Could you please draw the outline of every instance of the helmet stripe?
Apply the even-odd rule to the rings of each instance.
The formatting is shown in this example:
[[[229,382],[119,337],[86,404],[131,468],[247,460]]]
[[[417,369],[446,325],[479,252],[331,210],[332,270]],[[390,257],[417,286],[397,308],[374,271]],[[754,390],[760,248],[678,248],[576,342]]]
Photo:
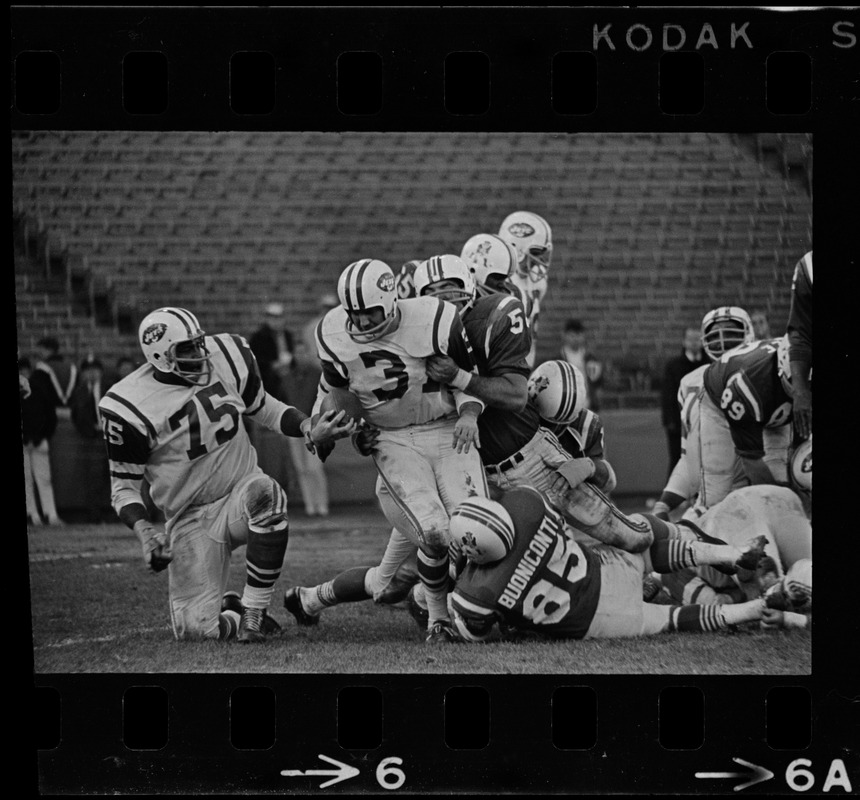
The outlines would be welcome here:
[[[575,381],[571,382],[571,371],[568,364],[565,362],[559,364],[562,382],[562,405],[558,419],[568,419],[571,413],[575,396]]]
[[[363,275],[372,259],[364,259],[353,264],[346,277],[345,282],[345,291],[346,299],[350,311],[357,311],[364,310],[362,285]]]
[[[165,308],[164,312],[176,317],[183,323],[190,338],[197,333],[198,329],[193,323],[194,319],[189,312],[179,308]]]
[[[513,533],[505,521],[496,514],[475,504],[463,503],[456,512],[458,516],[478,522],[484,525],[506,542],[510,549],[513,545]]]

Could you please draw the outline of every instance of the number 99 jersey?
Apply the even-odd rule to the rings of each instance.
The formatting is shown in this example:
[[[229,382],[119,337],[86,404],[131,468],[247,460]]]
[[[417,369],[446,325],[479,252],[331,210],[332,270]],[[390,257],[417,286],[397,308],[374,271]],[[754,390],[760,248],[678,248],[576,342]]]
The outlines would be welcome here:
[[[792,405],[791,398],[784,389],[777,369],[777,347],[780,339],[775,338],[750,343],[730,350],[706,368],[703,381],[708,396],[726,418],[736,450],[743,456],[758,458],[764,454],[763,429],[781,427],[790,421]]]
[[[599,556],[587,547],[581,547],[566,530],[564,520],[534,489],[523,487],[509,491],[500,502],[512,517],[515,533],[514,544],[510,554],[499,562],[481,565],[469,562],[457,581],[451,602],[456,613],[477,628],[486,628],[491,620],[502,618],[508,624],[521,629],[535,631],[554,638],[583,638],[588,631],[598,605],[601,585],[601,568]]]

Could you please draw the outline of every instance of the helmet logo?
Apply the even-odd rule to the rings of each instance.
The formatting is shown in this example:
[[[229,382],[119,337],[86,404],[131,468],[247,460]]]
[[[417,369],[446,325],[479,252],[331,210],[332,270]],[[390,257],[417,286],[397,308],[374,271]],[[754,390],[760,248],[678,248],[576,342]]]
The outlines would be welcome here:
[[[477,247],[477,253],[484,256],[488,255],[491,250],[492,246],[492,240],[487,240],[479,243]]]
[[[477,552],[477,539],[471,531],[467,531],[462,534],[460,538],[461,546],[462,544],[464,550],[468,552]]]
[[[518,222],[509,226],[508,230],[511,235],[520,238],[525,238],[534,235],[536,232],[534,227],[525,222]]]
[[[529,390],[529,396],[532,400],[543,391],[549,388],[550,382],[548,377],[544,375],[536,375],[530,383]]]
[[[166,323],[154,323],[146,328],[141,337],[143,344],[150,345],[162,339],[167,329]]]
[[[395,281],[393,274],[388,271],[380,276],[377,282],[378,288],[386,292],[394,291]]]
[[[810,454],[803,459],[800,466],[800,470],[801,474],[812,474],[812,455]]]

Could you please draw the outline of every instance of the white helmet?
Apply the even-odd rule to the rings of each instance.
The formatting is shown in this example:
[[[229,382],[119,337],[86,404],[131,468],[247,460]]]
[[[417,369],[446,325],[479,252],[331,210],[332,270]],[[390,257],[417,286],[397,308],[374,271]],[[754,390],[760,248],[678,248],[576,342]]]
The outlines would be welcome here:
[[[442,255],[432,257],[422,262],[416,267],[413,278],[416,296],[428,295],[437,296],[456,304],[461,314],[473,306],[476,295],[476,285],[472,272],[467,264],[457,255]],[[460,289],[434,287],[440,281],[456,281]]]
[[[398,299],[407,299],[415,297],[416,293],[414,283],[414,272],[421,261],[416,259],[405,262],[402,266],[400,271],[396,277],[395,284]]]
[[[722,306],[711,309],[702,319],[702,348],[710,360],[715,361],[724,353],[740,345],[749,343],[755,338],[752,321],[749,314],[738,306]]]
[[[456,543],[469,560],[478,564],[488,564],[501,560],[509,554],[513,546],[515,533],[513,521],[505,508],[498,502],[482,497],[474,497],[460,503],[454,510],[450,518],[450,532],[452,541]]]
[[[791,382],[790,345],[787,333],[779,339],[777,347],[777,366],[778,374],[784,390],[789,397],[793,397]]]
[[[799,444],[793,451],[790,457],[789,464],[789,474],[792,482],[797,489],[804,492],[811,492],[812,488],[812,434],[809,438]]]
[[[463,245],[460,257],[468,265],[474,276],[478,294],[480,296],[507,290],[505,284],[513,273],[517,263],[516,251],[509,243],[496,234],[481,233],[473,236]]]
[[[175,374],[191,385],[207,385],[211,374],[210,354],[205,344],[205,334],[195,316],[187,310],[176,307],[165,307],[154,310],[143,319],[139,327],[139,343],[146,359],[158,372]]]
[[[523,276],[528,275],[534,283],[545,278],[551,259],[553,246],[550,226],[540,215],[526,211],[516,211],[505,218],[500,227],[499,235],[516,249],[518,260],[518,272]]]
[[[390,267],[384,262],[374,259],[363,259],[346,266],[339,279],[337,289],[340,302],[347,313],[346,331],[354,341],[364,343],[374,341],[387,333],[396,320],[396,311],[397,293],[395,289],[395,277]],[[384,313],[384,319],[376,325],[365,330],[357,329],[351,315],[372,310],[380,307]]]
[[[585,407],[587,392],[586,380],[581,370],[564,360],[551,360],[541,364],[532,371],[527,384],[529,398],[543,419],[553,424],[569,425],[574,422]]]

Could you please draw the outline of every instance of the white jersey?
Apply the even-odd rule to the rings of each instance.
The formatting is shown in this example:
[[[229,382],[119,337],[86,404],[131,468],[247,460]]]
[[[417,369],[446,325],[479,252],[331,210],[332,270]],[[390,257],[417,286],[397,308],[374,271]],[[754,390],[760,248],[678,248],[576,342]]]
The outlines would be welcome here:
[[[703,386],[704,372],[709,364],[703,364],[682,377],[678,389],[677,398],[679,406],[682,429],[682,440],[688,436],[691,425],[690,417],[692,405]]]
[[[156,380],[154,367],[145,364],[113,386],[102,399],[99,406],[110,465],[113,505],[117,510],[130,503],[139,503],[144,479],[149,483],[152,500],[169,522],[190,506],[209,504],[229,494],[236,483],[257,468],[257,459],[241,415],[256,415],[271,418],[273,409],[265,404],[285,407],[265,393],[255,359],[246,341],[237,335],[219,334],[205,339],[211,358],[212,373],[206,386],[166,383]]]
[[[340,306],[329,311],[318,326],[316,337],[323,375],[314,411],[318,412],[322,400],[329,388],[345,388],[357,395],[363,407],[367,422],[380,429],[397,429],[445,418],[455,418],[459,404],[472,397],[430,380],[426,373],[425,360],[432,355],[449,355],[466,371],[476,371],[475,362],[456,307],[435,297],[417,297],[398,301],[399,323],[395,330],[369,342],[363,343],[354,341],[346,330],[347,312]]]
[[[537,333],[541,304],[548,289],[548,280],[544,277],[535,283],[528,274],[524,276],[515,271],[509,278],[510,283],[516,288],[526,313],[526,320],[531,336],[532,343],[529,355],[527,359],[530,366],[534,367],[535,361]]]

